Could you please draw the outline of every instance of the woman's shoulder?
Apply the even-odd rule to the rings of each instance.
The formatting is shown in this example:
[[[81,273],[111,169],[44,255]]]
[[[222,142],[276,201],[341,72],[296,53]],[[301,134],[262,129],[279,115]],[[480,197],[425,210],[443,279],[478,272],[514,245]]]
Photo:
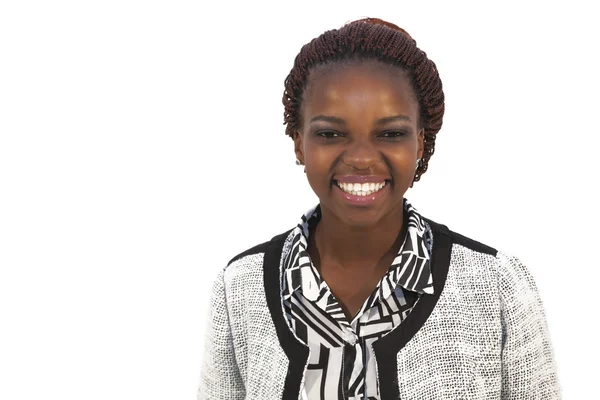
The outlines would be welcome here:
[[[275,236],[271,239],[255,245],[243,251],[231,258],[224,268],[224,276],[229,278],[243,276],[249,273],[262,273],[265,256],[267,252],[279,258],[286,241],[290,237],[291,229]]]
[[[466,268],[471,271],[475,268],[481,268],[493,273],[500,288],[506,292],[513,292],[514,290],[527,289],[535,291],[536,289],[534,280],[528,268],[519,257],[510,252],[491,246],[452,230],[443,225],[430,220],[426,219],[435,235],[437,233],[438,238],[445,236],[451,248],[451,257],[461,260],[456,262],[462,265]],[[434,238],[434,250],[436,244]]]
[[[472,238],[466,236],[450,229],[445,225],[426,218],[424,219],[431,229],[434,237],[442,238],[442,240],[453,246],[456,245],[461,246],[475,253],[487,254],[489,255],[496,256],[498,252],[495,248]]]

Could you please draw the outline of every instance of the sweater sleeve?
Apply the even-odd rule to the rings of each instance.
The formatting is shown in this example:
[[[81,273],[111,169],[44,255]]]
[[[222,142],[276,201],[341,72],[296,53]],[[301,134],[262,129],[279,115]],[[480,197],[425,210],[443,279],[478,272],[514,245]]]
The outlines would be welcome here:
[[[502,253],[497,253],[500,262],[499,279],[499,285],[501,300],[503,337],[502,356],[502,400],[531,399],[553,400],[561,398],[553,352],[542,302],[533,278],[526,267],[516,257],[512,257]]]
[[[236,362],[233,345],[224,285],[224,270],[222,270],[214,282],[210,301],[209,316],[207,322],[207,330],[204,345],[204,351],[197,400],[233,400],[245,398],[245,387]]]

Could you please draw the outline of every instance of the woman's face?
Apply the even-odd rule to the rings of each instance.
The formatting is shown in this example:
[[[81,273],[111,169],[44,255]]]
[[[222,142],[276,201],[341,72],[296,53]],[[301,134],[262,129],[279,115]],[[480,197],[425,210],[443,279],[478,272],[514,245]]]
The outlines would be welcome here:
[[[405,193],[412,183],[418,158],[423,154],[423,131],[418,128],[419,107],[408,79],[401,69],[374,61],[318,67],[311,74],[303,99],[301,111],[301,128],[294,138],[296,155],[305,165],[307,177],[310,185],[318,197],[324,214],[329,213],[347,225],[364,228],[374,225],[386,217],[393,217],[402,213],[402,202]]]

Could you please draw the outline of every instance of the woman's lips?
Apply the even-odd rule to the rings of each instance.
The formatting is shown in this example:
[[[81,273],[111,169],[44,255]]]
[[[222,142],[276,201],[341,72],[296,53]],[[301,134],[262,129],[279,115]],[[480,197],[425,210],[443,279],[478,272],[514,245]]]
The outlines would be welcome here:
[[[333,189],[336,193],[343,201],[355,206],[369,206],[377,202],[388,190],[389,182],[384,180],[378,180],[380,181],[368,182],[364,182],[360,183],[355,181],[350,182],[345,186],[355,183],[364,184],[375,183],[379,184],[383,183],[383,186],[377,190],[377,185],[375,191],[370,192],[370,189],[366,192],[362,191],[355,191],[355,193],[363,193],[361,194],[354,194],[344,190],[338,185],[339,181],[335,184]]]
[[[333,176],[332,180],[341,183],[382,183],[386,181],[390,181],[390,178],[386,176],[376,175],[345,175],[341,176]]]

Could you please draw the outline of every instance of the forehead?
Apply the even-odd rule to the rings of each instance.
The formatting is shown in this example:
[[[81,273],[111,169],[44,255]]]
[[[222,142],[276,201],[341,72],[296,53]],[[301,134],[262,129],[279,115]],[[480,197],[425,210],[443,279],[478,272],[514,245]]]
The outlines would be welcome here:
[[[350,63],[339,63],[320,66],[311,71],[303,99],[302,109],[304,116],[319,114],[331,114],[340,115],[347,114],[356,115],[368,113],[375,116],[385,116],[393,114],[404,114],[412,117],[418,114],[418,104],[407,73],[401,68],[376,61],[358,61]]]

